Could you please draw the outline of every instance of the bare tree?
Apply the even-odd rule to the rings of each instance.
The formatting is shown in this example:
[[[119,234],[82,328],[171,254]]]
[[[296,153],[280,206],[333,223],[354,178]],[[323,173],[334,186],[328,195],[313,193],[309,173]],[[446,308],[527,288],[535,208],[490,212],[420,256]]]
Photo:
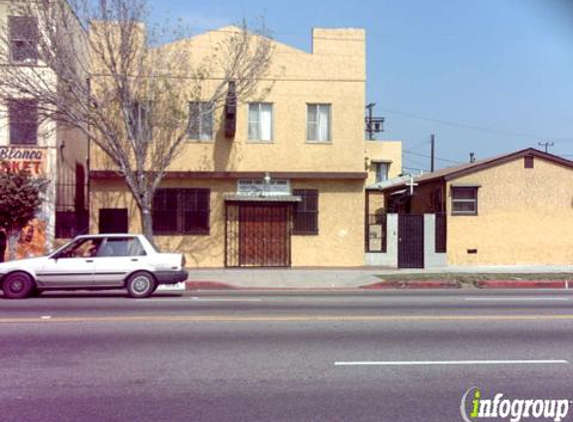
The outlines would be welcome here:
[[[0,31],[0,52],[12,62],[24,57],[23,62],[2,67],[0,81],[0,101],[7,102],[15,98],[29,99],[38,104],[39,116],[79,130],[105,153],[115,170],[122,175],[140,211],[143,233],[152,239],[152,210],[154,194],[170,165],[180,152],[188,133],[204,114],[212,113],[230,101],[241,101],[247,98],[262,98],[272,87],[271,82],[262,82],[269,70],[273,49],[265,24],[256,30],[250,30],[245,23],[227,28],[211,51],[194,51],[192,39],[188,40],[182,24],[151,24],[145,0],[70,0],[20,0],[13,2],[11,14],[23,17],[17,29],[8,22]],[[189,106],[193,101],[208,105],[197,109]]]

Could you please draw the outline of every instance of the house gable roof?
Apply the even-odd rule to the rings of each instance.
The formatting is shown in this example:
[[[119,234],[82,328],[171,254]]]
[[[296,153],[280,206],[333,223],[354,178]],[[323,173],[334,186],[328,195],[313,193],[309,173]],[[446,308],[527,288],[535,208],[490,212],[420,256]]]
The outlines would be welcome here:
[[[457,166],[445,168],[432,173],[428,173],[415,178],[414,181],[419,184],[425,184],[438,181],[450,181],[466,175],[474,173],[490,168],[507,163],[526,156],[532,156],[555,163],[573,170],[573,161],[551,154],[543,152],[534,148],[529,148],[515,152],[496,156]],[[403,187],[406,183],[399,183],[380,189],[383,191],[388,191]]]

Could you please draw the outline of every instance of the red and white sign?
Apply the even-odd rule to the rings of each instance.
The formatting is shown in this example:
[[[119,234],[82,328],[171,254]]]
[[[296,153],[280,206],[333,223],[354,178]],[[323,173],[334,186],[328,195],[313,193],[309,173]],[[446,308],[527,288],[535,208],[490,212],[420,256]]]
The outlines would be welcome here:
[[[29,171],[32,175],[43,175],[45,172],[46,150],[42,148],[34,147],[22,147],[0,146],[0,171],[7,172]]]

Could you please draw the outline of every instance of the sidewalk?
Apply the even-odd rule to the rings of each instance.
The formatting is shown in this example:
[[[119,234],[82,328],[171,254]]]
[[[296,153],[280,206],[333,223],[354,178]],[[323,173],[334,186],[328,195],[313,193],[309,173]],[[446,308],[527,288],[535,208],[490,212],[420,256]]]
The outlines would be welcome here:
[[[431,288],[460,287],[459,283],[445,277],[449,274],[476,274],[481,273],[500,274],[494,279],[476,287],[485,288],[534,287],[557,288],[568,288],[569,283],[573,284],[573,265],[569,266],[536,266],[452,267],[433,269],[398,269],[382,267],[334,268],[309,268],[251,269],[247,268],[235,269],[222,269],[190,268],[186,290],[213,289],[328,289],[399,288]],[[540,274],[539,280],[528,275],[528,280],[520,280],[515,274]],[[547,277],[548,274],[563,274],[563,272],[572,276]],[[384,275],[388,275],[393,281],[383,282]],[[416,275],[420,275],[420,279],[416,280]],[[399,279],[402,274],[405,280]]]

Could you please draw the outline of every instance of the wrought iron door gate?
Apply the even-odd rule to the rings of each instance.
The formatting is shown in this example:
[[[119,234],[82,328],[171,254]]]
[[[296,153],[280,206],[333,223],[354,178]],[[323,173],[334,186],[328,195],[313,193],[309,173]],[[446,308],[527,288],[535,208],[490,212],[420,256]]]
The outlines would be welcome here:
[[[424,268],[424,216],[413,214],[398,214],[398,268]]]
[[[291,239],[292,217],[292,206],[287,204],[233,203],[228,203],[226,207],[226,247],[225,266],[230,267],[288,267],[291,263]]]

